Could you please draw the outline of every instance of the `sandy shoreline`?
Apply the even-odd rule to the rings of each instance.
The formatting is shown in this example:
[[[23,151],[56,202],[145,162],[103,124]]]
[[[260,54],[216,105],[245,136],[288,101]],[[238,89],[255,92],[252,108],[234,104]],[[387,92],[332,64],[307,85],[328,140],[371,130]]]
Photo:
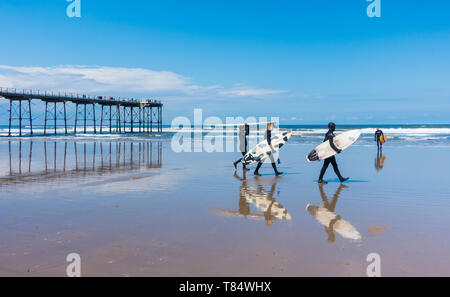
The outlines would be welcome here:
[[[374,251],[381,255],[383,276],[449,275],[450,252],[445,248],[450,242],[447,230],[450,205],[445,169],[439,165],[449,163],[448,148],[427,146],[406,147],[398,145],[386,146],[383,168],[376,168],[377,156],[375,147],[356,145],[338,157],[338,163],[344,175],[354,179],[344,187],[334,181],[321,188],[315,183],[321,164],[307,164],[304,157],[311,149],[311,145],[289,144],[283,148],[281,170],[288,174],[279,178],[273,177],[270,165],[262,166],[263,177],[256,178],[249,172],[244,180],[240,169],[235,177],[232,163],[237,155],[232,153],[172,153],[168,140],[152,144],[151,152],[142,143],[124,140],[119,152],[115,141],[109,154],[109,141],[99,142],[91,141],[77,144],[77,156],[72,142],[65,152],[63,141],[56,141],[56,164],[53,142],[34,141],[31,168],[29,173],[29,143],[22,140],[21,173],[17,173],[19,158],[16,142],[11,162],[15,173],[11,176],[7,141],[0,142],[1,161],[0,204],[0,276],[65,276],[67,253],[78,252],[82,259],[82,274],[88,276],[366,276],[366,256]],[[350,224],[360,235],[361,239],[355,240],[327,228],[305,208],[311,205],[328,210]],[[264,215],[264,202],[277,202],[289,214],[290,220]],[[336,178],[330,169],[325,177],[332,182]]]

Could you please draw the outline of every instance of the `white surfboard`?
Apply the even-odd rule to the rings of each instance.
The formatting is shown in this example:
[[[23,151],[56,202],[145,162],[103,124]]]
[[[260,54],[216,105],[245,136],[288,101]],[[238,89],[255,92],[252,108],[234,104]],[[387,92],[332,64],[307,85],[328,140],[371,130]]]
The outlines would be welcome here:
[[[309,213],[322,225],[328,228],[331,227],[333,231],[339,234],[343,237],[347,239],[359,240],[361,237],[360,233],[357,231],[355,227],[332,212],[325,208],[312,205],[308,204],[306,208]]]
[[[292,136],[292,132],[285,132],[283,133],[278,133],[271,137],[271,140],[273,151],[267,142],[267,140],[264,140],[251,150],[242,158],[241,162],[246,165],[251,165],[261,161],[261,162],[268,158],[272,154],[276,153],[290,138]]]
[[[359,138],[361,133],[360,130],[352,130],[345,132],[338,135],[333,139],[335,145],[338,149],[345,150],[355,142]],[[325,141],[314,149],[310,154],[306,157],[309,162],[318,161],[326,159],[336,154],[336,153],[330,145],[329,141]]]

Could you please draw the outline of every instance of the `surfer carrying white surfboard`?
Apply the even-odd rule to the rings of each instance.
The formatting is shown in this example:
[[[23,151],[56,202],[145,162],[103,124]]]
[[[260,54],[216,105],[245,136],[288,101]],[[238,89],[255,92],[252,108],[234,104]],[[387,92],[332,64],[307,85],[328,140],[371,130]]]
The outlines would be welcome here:
[[[270,160],[271,160],[272,166],[275,172],[276,176],[279,176],[283,174],[283,172],[279,172],[277,169],[274,157],[273,156],[273,152],[274,154],[275,150],[272,146],[271,138],[271,134],[273,129],[273,123],[268,123],[267,125],[267,129],[265,133],[265,140],[266,138],[268,144],[270,147],[272,152],[269,156]],[[262,175],[259,172],[259,170],[263,163],[263,161],[259,161],[255,171],[254,170],[254,175],[258,176]]]
[[[330,163],[332,164],[334,171],[338,177],[341,183],[349,179],[350,178],[343,178],[339,171],[335,156],[332,156],[324,160],[324,163],[320,173],[320,176],[318,182],[319,183],[327,184],[326,183],[323,179],[325,173]],[[331,122],[327,125],[329,129],[325,136],[324,141],[324,142],[329,141],[329,145],[337,154],[341,154],[342,150],[336,147],[333,140],[335,135],[334,134],[335,128],[336,130],[336,125]]]
[[[248,138],[250,131],[250,125],[246,124],[244,125],[239,126],[239,140],[240,144],[239,148],[243,156],[247,155],[248,147]],[[240,159],[233,163],[233,164],[236,170],[237,168],[237,164],[242,161],[242,157]],[[243,163],[243,170],[246,171],[251,170],[247,168],[245,163]]]

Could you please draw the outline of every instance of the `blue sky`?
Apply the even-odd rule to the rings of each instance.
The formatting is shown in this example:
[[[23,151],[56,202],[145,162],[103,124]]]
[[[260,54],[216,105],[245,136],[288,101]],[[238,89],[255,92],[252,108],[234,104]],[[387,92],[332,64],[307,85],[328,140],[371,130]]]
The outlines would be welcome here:
[[[450,1],[381,0],[381,18],[369,18],[365,10],[370,3],[363,0],[333,1],[265,1],[241,0],[125,1],[81,0],[81,18],[67,18],[65,9],[69,3],[64,0],[38,1],[26,0],[0,1],[0,36],[3,41],[0,47],[0,86],[76,91],[97,94],[160,98],[165,104],[164,114],[166,124],[175,116],[183,115],[191,117],[193,108],[203,108],[205,116],[278,116],[285,124],[320,124],[333,120],[341,124],[422,123],[449,123],[450,109]],[[0,106],[4,115],[4,102]]]

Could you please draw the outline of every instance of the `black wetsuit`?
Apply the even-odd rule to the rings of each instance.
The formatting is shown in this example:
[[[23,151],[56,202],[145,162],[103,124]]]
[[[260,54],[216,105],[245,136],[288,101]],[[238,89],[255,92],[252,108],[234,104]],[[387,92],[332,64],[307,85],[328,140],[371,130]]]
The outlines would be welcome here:
[[[247,154],[248,150],[248,137],[250,133],[250,126],[246,124],[245,123],[244,130],[239,132],[240,133],[239,137],[241,142],[240,149],[243,157]],[[236,166],[240,161],[241,163],[242,158],[233,163],[235,167],[237,167]],[[246,169],[246,165],[244,164],[243,163],[243,168]],[[242,136],[241,134],[242,132]],[[243,140],[243,144],[242,142]]]
[[[266,138],[269,145],[270,147],[271,145],[271,130],[266,130]]]
[[[272,165],[273,168],[276,175],[280,175],[283,173],[278,171],[275,162],[275,160],[272,154],[268,157],[271,159]],[[271,142],[271,130],[267,129],[266,132],[265,136],[267,141],[270,147],[272,145]],[[263,163],[264,162],[259,161],[255,171],[255,175],[259,175],[259,170]]]
[[[383,133],[381,130],[377,130],[375,133],[375,140],[377,143],[377,145],[378,149],[382,148],[382,144],[383,145],[380,140],[380,137],[385,135]]]
[[[319,181],[322,181],[325,173],[330,163],[331,163],[336,174],[341,181],[343,178],[340,173],[338,167],[335,156],[333,156],[324,160],[324,163],[320,173]],[[324,142],[329,141],[330,145],[332,149],[339,153],[342,151],[336,147],[333,141],[334,136],[334,132],[330,129],[326,134],[324,140]]]
[[[242,155],[245,156],[247,154],[248,150],[248,137],[250,132],[249,125],[246,124],[244,128],[245,132],[244,133],[244,150],[242,151]]]

